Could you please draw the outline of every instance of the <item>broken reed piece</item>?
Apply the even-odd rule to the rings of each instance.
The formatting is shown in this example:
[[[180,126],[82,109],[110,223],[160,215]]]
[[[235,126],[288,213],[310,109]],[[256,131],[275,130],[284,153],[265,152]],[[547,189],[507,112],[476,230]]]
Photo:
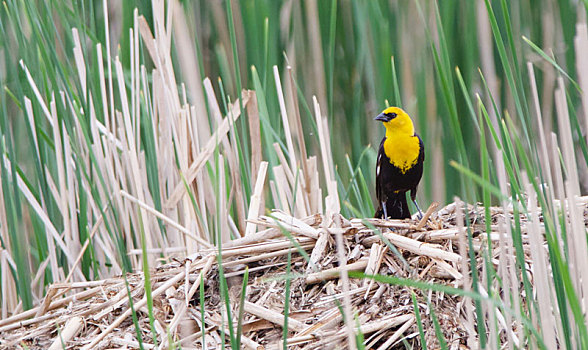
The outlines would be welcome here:
[[[228,248],[247,245],[262,242],[266,242],[270,239],[281,237],[283,236],[283,232],[279,228],[271,227],[264,230],[258,231],[254,233],[249,234],[244,237],[238,238],[224,244],[222,248]],[[297,219],[307,225],[311,226],[317,226],[322,222],[322,218],[320,214],[314,214],[302,219]],[[247,221],[257,225],[268,227],[266,221],[262,221],[257,219],[247,220]]]
[[[306,284],[312,284],[337,278],[340,276],[341,271],[342,271],[340,267],[337,267],[310,274],[306,278]],[[363,271],[368,264],[368,259],[361,259],[353,263],[346,265],[347,271]]]
[[[428,231],[424,232],[416,232],[411,234],[411,238],[420,240],[421,241],[425,241],[429,243],[440,242],[444,242],[442,241],[457,239],[459,235],[459,228],[447,228],[449,229],[444,229]]]
[[[42,303],[38,309],[37,313],[36,313],[35,317],[37,317],[41,316],[46,313],[50,305],[53,298],[57,293],[58,289],[52,286],[50,286],[45,297],[44,298]]]
[[[376,218],[367,218],[363,219],[351,219],[350,221],[352,226],[362,228],[368,225],[365,224],[368,223],[376,227],[381,227],[398,229],[413,230],[417,227],[414,224],[405,220],[395,219],[387,219],[387,220]]]
[[[319,237],[315,244],[313,249],[306,269],[306,273],[309,274],[317,271],[318,264],[326,253],[327,248],[329,240],[329,235],[325,229],[320,229]]]
[[[246,301],[245,300],[244,307],[245,312],[280,326],[283,327],[285,319],[284,315],[280,311],[272,310],[262,306]],[[288,320],[288,329],[291,331],[299,332],[306,328],[305,324],[293,318],[289,317]]]
[[[416,317],[413,317],[410,319],[403,325],[385,342],[376,349],[379,350],[384,350],[392,348],[393,344],[398,341],[399,341],[400,338],[404,333],[406,331],[416,322]]]
[[[360,326],[358,331],[358,327],[354,326],[354,330],[357,332],[359,331],[363,334],[369,334],[377,332],[384,331],[391,328],[411,322],[414,322],[415,316],[412,314],[405,314],[403,315],[394,315],[388,316],[376,321],[366,323]],[[346,336],[345,329],[340,329],[337,333],[330,337],[326,337],[317,344],[324,345],[336,343],[337,341],[342,339]]]
[[[280,221],[273,221],[273,223],[271,218],[267,218],[267,222],[266,220],[252,220],[248,222],[254,222],[258,224],[263,226],[275,228],[279,230],[283,230],[287,232],[294,233],[306,236],[316,240],[318,237],[318,231],[315,229],[309,230],[305,228],[298,227],[291,224]],[[261,218],[266,219],[263,215]]]
[[[51,317],[51,315],[45,315],[37,317],[34,317],[41,306],[28,310],[0,321],[0,332],[5,332],[25,326],[35,324]],[[94,288],[77,293],[52,302],[47,309],[47,312],[64,306],[76,301],[82,301],[102,292],[103,287],[94,287]],[[54,314],[53,317],[57,317]]]
[[[416,227],[416,230],[420,230],[423,229],[427,222],[429,218],[437,208],[438,208],[439,204],[438,202],[433,202],[429,207],[419,222]]]
[[[370,250],[370,254],[368,266],[366,267],[365,274],[370,275],[377,274],[379,270],[385,254],[388,248],[387,246],[384,246],[378,243],[373,243]],[[368,280],[364,280],[364,285],[367,285],[366,291],[364,296],[364,300],[367,300],[369,294],[372,287],[375,282],[374,278]]]
[[[67,343],[75,337],[81,330],[84,324],[83,318],[79,317],[72,317],[66,322],[65,326],[57,335],[48,350],[59,350],[67,348]]]
[[[383,237],[390,241],[394,245],[399,248],[404,249],[418,255],[422,255],[434,258],[455,262],[461,261],[461,256],[455,253],[446,251],[431,244],[422,242],[391,232],[383,233]],[[374,236],[366,238],[363,242],[364,246],[368,246],[380,240],[380,236]]]
[[[261,208],[261,204],[263,200],[263,191],[266,175],[268,167],[268,162],[262,161],[259,165],[259,169],[256,180],[253,195],[251,196],[248,215],[247,216],[248,221],[246,227],[245,237],[249,236],[255,233],[257,228],[255,223],[250,221],[258,218]]]
[[[289,239],[283,239],[278,241],[270,241],[267,243],[260,243],[246,246],[238,247],[234,247],[229,249],[223,250],[222,255],[223,260],[228,257],[239,256],[253,254],[265,253],[283,249],[295,247]],[[314,241],[310,238],[306,237],[297,237],[294,239],[299,245],[303,245]],[[215,253],[210,251],[206,253]]]
[[[299,252],[299,248],[295,246],[294,248],[290,248],[268,252],[269,253],[256,254],[249,257],[231,261],[225,262],[223,263],[223,267],[229,267],[237,265],[247,264],[253,262],[259,261],[272,258],[284,256],[288,254],[288,252],[294,253]],[[311,242],[306,244],[301,244],[300,249],[305,250],[305,251],[310,249],[314,246]]]

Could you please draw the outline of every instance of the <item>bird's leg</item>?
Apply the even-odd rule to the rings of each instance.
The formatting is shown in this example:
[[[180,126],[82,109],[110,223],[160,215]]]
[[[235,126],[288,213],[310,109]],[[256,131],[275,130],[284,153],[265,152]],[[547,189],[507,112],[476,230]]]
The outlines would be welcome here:
[[[419,219],[420,221],[423,217],[423,214],[416,200],[417,199],[413,199],[413,203],[414,203],[419,213]]]
[[[386,202],[381,202],[384,215],[384,219],[387,220],[388,218],[387,211]]]

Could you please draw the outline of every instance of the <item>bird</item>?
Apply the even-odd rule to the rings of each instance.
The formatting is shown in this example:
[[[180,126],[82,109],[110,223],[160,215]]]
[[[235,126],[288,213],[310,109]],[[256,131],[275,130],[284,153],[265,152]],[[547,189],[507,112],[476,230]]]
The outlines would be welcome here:
[[[402,109],[398,107],[388,107],[373,119],[382,122],[385,128],[386,132],[380,144],[377,157],[376,176],[376,196],[378,204],[374,217],[386,219],[400,219],[411,218],[406,197],[406,192],[410,191],[411,198],[419,212],[420,218],[422,218],[422,212],[416,201],[417,188],[423,173],[423,165],[425,158],[425,151],[423,142],[419,135],[415,133],[413,122],[408,114]]]

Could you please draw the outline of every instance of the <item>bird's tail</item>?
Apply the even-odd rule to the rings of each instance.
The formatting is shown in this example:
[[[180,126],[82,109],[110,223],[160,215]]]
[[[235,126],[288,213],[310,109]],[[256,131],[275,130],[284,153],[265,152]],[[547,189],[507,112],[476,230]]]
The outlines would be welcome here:
[[[409,210],[405,192],[400,192],[396,193],[389,195],[385,203],[386,213],[380,202],[374,216],[374,217],[379,218],[386,218],[384,214],[387,214],[388,218],[395,219],[399,219],[412,218]]]

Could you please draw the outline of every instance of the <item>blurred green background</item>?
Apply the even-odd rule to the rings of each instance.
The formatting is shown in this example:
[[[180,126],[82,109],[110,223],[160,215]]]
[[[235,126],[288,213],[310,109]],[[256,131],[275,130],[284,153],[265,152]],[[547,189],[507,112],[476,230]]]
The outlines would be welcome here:
[[[371,119],[388,104],[403,106],[415,120],[417,131],[425,141],[427,156],[424,176],[419,196],[426,204],[433,200],[444,202],[461,193],[460,174],[448,164],[450,160],[457,160],[477,172],[479,168],[479,132],[465,99],[480,94],[487,105],[491,104],[478,70],[484,73],[498,110],[509,112],[516,124],[529,123],[530,113],[526,103],[517,107],[511,93],[515,88],[525,102],[528,98],[523,91],[528,83],[525,61],[532,61],[537,67],[539,92],[546,130],[552,130],[554,105],[552,95],[556,72],[553,66],[541,59],[522,39],[523,34],[544,50],[575,80],[573,41],[576,19],[586,16],[582,4],[575,1],[491,1],[500,33],[507,42],[507,61],[513,70],[515,87],[509,86],[502,61],[494,41],[484,1],[439,1],[437,14],[432,1],[297,1],[248,0],[231,2],[236,48],[232,46],[227,8],[225,1],[181,1],[187,20],[187,33],[192,38],[203,76],[210,77],[216,90],[220,76],[227,94],[236,100],[238,87],[253,88],[251,66],[255,66],[264,87],[271,126],[281,133],[278,102],[271,67],[276,64],[282,73],[288,64],[293,67],[299,90],[310,108],[300,110],[310,118],[303,125],[310,148],[317,145],[310,116],[311,97],[315,94],[331,126],[333,158],[344,185],[350,177],[346,154],[354,167],[359,164],[368,184],[372,189],[375,151],[384,129]],[[33,77],[41,78],[47,90],[64,87],[79,89],[69,78],[74,72],[71,27],[76,27],[87,35],[86,49],[91,53],[96,42],[104,42],[103,1],[6,1],[1,13],[2,91],[2,130],[15,138],[26,135],[21,108],[23,95],[31,95],[17,61],[22,58],[27,64]],[[128,68],[128,30],[132,23],[132,11],[136,6],[150,24],[152,10],[150,1],[109,1],[112,49],[119,54]],[[28,155],[26,145],[14,144],[15,151],[24,166]],[[454,70],[458,66],[468,92],[463,95]],[[440,64],[436,65],[432,45],[438,49]],[[460,138],[468,151],[460,155]],[[577,96],[571,95],[572,106],[577,103]],[[178,82],[184,81],[178,69]],[[361,157],[367,145],[373,146]]]

